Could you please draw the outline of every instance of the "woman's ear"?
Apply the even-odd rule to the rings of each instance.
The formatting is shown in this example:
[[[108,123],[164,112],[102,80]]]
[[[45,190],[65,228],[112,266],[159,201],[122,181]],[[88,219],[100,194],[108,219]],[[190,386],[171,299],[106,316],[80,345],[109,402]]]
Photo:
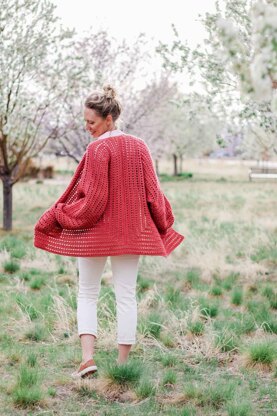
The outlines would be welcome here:
[[[112,116],[110,113],[108,116],[107,114],[106,120],[109,126],[113,121]]]

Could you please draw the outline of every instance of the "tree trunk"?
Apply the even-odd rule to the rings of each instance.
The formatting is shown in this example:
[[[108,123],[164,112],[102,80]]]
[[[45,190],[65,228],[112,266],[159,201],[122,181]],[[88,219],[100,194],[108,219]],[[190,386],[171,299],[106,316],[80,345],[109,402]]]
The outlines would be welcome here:
[[[159,176],[159,160],[157,159],[155,159],[155,167],[157,175]]]
[[[3,187],[3,229],[7,231],[12,230],[12,189],[13,185],[12,184],[11,177],[8,176],[0,178],[2,179]]]
[[[176,154],[173,154],[174,168],[174,176],[178,176],[178,165],[177,161],[178,163],[178,158]]]
[[[181,174],[183,171],[183,167],[182,169],[183,163],[183,155],[180,155],[179,166],[179,173]]]

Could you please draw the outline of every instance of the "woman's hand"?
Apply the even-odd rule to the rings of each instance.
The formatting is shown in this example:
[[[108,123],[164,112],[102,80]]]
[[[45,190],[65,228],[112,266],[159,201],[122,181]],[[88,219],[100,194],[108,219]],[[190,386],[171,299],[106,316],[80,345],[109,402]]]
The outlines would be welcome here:
[[[54,230],[59,230],[61,232],[62,228],[56,219],[54,212],[55,207],[51,207],[46,211],[44,213],[40,218],[36,224],[35,226],[35,230],[40,231],[46,234]]]

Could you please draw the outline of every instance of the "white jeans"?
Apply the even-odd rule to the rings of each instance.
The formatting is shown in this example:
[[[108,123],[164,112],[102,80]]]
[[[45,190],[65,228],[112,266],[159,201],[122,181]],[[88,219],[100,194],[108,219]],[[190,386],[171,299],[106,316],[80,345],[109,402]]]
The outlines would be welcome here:
[[[112,279],[114,287],[116,300],[117,324],[117,340],[119,344],[135,344],[136,340],[137,314],[136,283],[140,255],[125,254],[127,255],[111,256]],[[77,315],[78,335],[85,334],[93,334],[97,338],[97,302],[101,284],[101,278],[106,262],[108,256],[102,256],[98,257],[78,257],[77,260],[79,272],[79,285],[77,301]]]

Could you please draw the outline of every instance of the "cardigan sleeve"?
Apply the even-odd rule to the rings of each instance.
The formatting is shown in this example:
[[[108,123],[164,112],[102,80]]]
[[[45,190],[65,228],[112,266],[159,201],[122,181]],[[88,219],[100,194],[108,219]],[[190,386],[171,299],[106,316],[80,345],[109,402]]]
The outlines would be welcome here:
[[[164,194],[161,189],[160,183],[155,170],[153,160],[148,146],[144,143],[143,147],[142,156],[144,175],[146,194],[147,202],[149,210],[151,214],[153,220],[157,228],[161,234],[165,234],[169,228],[173,225],[175,219],[172,210],[170,203],[167,198]]]
[[[55,217],[59,224],[65,229],[85,229],[93,227],[100,218],[104,211],[107,203],[109,190],[108,183],[109,153],[103,144],[94,143],[89,145],[86,151],[82,170],[80,173],[80,179],[74,193],[75,196],[73,202],[69,201],[61,202],[58,201],[55,205]]]
[[[42,214],[35,225],[35,230],[48,234],[52,231],[56,229],[62,230],[61,225],[57,221],[55,214],[55,210],[58,203],[67,200],[70,194],[74,193],[74,189],[77,181],[83,169],[86,158],[86,152],[85,152],[75,171],[74,175],[71,179],[69,184],[63,193],[53,205]]]

